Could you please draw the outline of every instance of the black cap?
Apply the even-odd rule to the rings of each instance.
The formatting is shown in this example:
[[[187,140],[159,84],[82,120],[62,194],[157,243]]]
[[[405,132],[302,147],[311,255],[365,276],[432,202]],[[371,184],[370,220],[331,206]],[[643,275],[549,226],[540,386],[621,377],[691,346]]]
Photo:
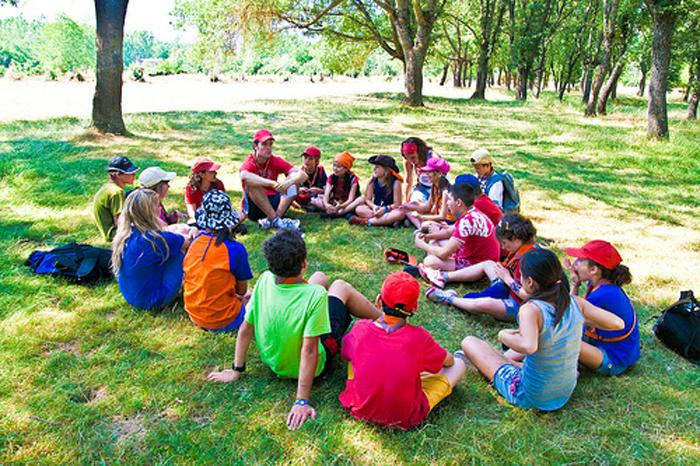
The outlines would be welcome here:
[[[107,171],[117,171],[121,173],[127,174],[131,174],[135,173],[139,169],[125,156],[116,156],[111,159],[108,165]]]
[[[371,164],[383,166],[389,168],[398,173],[399,169],[393,157],[386,155],[376,155],[369,158],[369,163]]]

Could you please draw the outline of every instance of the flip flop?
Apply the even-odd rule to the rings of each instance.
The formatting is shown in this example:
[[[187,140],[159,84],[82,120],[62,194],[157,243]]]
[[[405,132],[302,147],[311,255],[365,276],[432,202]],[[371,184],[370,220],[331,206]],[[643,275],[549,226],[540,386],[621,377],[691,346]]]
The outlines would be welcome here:
[[[384,256],[386,261],[393,264],[399,264],[413,266],[417,266],[418,262],[416,258],[412,255],[404,251],[394,248],[388,248],[384,250]]]

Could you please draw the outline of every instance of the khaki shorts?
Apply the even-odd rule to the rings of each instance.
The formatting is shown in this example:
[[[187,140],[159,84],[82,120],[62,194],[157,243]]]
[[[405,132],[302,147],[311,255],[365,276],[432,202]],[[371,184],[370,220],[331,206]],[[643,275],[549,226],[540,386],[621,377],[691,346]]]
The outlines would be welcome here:
[[[427,374],[421,376],[422,389],[428,400],[429,404],[431,410],[441,401],[452,393],[452,387],[447,377],[442,374]]]

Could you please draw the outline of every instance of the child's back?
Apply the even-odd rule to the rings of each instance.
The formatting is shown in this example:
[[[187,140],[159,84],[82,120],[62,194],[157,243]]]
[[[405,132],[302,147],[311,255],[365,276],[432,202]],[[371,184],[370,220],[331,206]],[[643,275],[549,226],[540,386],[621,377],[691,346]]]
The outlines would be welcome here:
[[[208,329],[218,329],[223,328],[235,321],[242,309],[242,302],[235,292],[237,280],[248,280],[252,278],[246,249],[241,243],[228,239],[217,245],[215,235],[202,233],[191,243],[183,264],[185,274],[184,287],[184,303],[191,320],[198,326]]]
[[[442,367],[447,351],[437,344],[429,332],[420,327],[407,324],[390,334],[370,320],[362,320],[357,322],[350,332],[343,340],[342,354],[350,363],[347,385],[339,398],[343,406],[348,409],[354,417],[387,426],[395,426],[407,429],[413,427],[423,421],[431,409],[428,399],[422,388],[421,372],[437,373]]]
[[[572,299],[569,307],[564,314],[560,322],[554,325],[555,313],[554,308],[544,301],[534,300],[529,302],[537,306],[542,318],[543,325],[539,335],[537,352],[525,356],[522,368],[522,379],[516,395],[517,405],[528,408],[532,407],[546,411],[557,410],[566,404],[576,385],[576,375],[584,318],[576,300]]]
[[[125,195],[123,188],[111,182],[106,182],[95,195],[93,201],[93,216],[96,224],[105,241],[111,241],[115,234],[117,226],[114,219],[121,211],[124,205]]]
[[[460,248],[455,254],[457,269],[470,265],[476,264],[487,260],[498,261],[500,254],[500,247],[495,235],[495,225],[480,211],[472,207],[457,221],[453,236],[463,242]]]

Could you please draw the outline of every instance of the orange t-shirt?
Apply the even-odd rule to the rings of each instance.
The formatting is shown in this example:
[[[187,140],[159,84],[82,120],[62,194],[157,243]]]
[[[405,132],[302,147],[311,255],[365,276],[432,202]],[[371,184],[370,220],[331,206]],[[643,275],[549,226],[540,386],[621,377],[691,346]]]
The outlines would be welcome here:
[[[217,246],[215,235],[202,233],[191,243],[184,260],[184,303],[191,320],[198,326],[208,329],[217,329],[225,327],[236,319],[242,308],[242,302],[235,292],[236,283],[240,280],[249,280],[253,278],[248,261],[248,255],[244,245],[233,240],[226,240]]]

